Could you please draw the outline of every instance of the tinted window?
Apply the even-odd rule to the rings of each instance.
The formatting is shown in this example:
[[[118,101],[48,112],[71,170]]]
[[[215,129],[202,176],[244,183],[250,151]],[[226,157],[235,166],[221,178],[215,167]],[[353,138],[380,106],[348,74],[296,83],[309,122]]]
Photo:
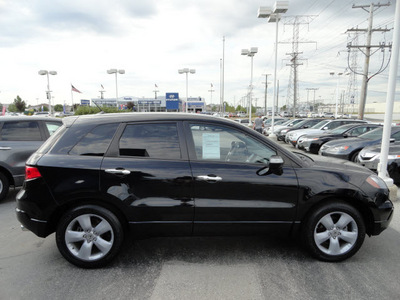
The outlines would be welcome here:
[[[42,140],[39,127],[38,122],[34,121],[19,121],[17,122],[5,122],[2,128],[1,135],[1,139],[5,141],[37,141]]]
[[[235,162],[258,163],[267,164],[271,156],[276,154],[275,150],[271,149],[265,145],[245,134],[237,130],[231,128],[212,125],[203,125],[193,124],[190,126],[192,134],[195,148],[196,156],[197,160],[209,160]]]
[[[181,159],[181,152],[176,124],[158,124],[143,124],[127,125],[123,133],[119,142],[119,154],[122,156],[146,157],[164,159]]]
[[[113,124],[109,124],[101,125],[96,127],[76,144],[73,148],[68,154],[75,155],[101,156],[103,156],[107,150],[109,145],[116,130],[119,124],[114,122]]]

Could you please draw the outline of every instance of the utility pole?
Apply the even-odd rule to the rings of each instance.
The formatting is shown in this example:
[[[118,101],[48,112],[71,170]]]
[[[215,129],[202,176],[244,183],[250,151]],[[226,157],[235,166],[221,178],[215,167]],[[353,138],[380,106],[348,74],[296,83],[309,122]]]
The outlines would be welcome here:
[[[360,8],[369,13],[369,23],[367,29],[360,29],[356,28],[348,29],[347,32],[355,31],[355,32],[359,31],[366,32],[367,36],[366,45],[356,45],[348,44],[348,49],[353,48],[357,48],[364,53],[365,57],[364,68],[362,75],[362,83],[360,99],[359,108],[359,119],[364,119],[364,114],[367,95],[368,83],[371,78],[376,75],[382,72],[388,66],[383,67],[376,73],[372,76],[368,76],[370,58],[371,56],[371,48],[378,48],[383,49],[387,47],[391,47],[391,45],[379,44],[381,45],[371,45],[372,33],[377,31],[384,32],[391,31],[388,29],[372,29],[373,19],[373,13],[378,9],[383,6],[390,6],[390,3],[382,4],[378,3],[378,4],[371,3],[370,5],[358,5],[360,6],[353,5],[352,9],[353,8]],[[365,52],[360,49],[361,48],[365,48]],[[354,70],[351,71],[355,72]],[[366,9],[369,8],[369,10]]]
[[[267,96],[268,80],[268,76],[272,75],[270,74],[263,74],[263,77],[264,75],[266,79],[265,80],[265,96],[264,107],[265,107],[264,111],[264,115],[267,116]]]
[[[155,99],[157,99],[157,92],[158,92],[160,91],[156,89],[158,88],[157,84],[155,84],[155,89],[153,91],[155,94]]]
[[[298,47],[299,43],[317,43],[312,41],[305,41],[299,42],[299,29],[301,24],[308,24],[317,16],[308,15],[310,16],[303,16],[285,17],[284,25],[293,25],[293,36],[291,42],[280,42],[283,43],[292,43],[292,52],[285,55],[291,55],[290,62],[287,66],[292,66],[290,74],[288,90],[287,99],[288,102],[292,100],[293,106],[293,116],[297,115],[296,114],[296,106],[298,98],[298,66],[301,65],[300,60],[305,60],[300,57],[301,52],[298,51]],[[289,98],[293,96],[293,99]]]
[[[308,93],[310,90],[314,92],[313,103],[313,113],[315,110],[315,104],[316,106],[315,100],[315,96],[316,90],[320,89],[318,88],[306,88],[307,92],[307,104],[308,102]]]

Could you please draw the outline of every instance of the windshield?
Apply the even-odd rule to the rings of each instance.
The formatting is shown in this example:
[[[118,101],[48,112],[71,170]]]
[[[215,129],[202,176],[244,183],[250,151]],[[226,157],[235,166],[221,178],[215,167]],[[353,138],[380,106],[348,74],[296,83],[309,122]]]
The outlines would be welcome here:
[[[325,125],[326,124],[331,121],[328,120],[324,120],[322,121],[311,127],[311,128],[316,129],[320,129],[324,127]]]
[[[377,128],[359,136],[359,138],[373,140],[377,139],[381,139],[382,138],[383,128],[381,127],[379,128]]]
[[[350,128],[354,127],[354,124],[347,124],[336,128],[329,131],[329,134],[341,134],[345,132]]]
[[[302,120],[302,121],[294,125],[293,128],[300,128],[304,125],[310,122],[310,120],[306,119],[307,120]]]

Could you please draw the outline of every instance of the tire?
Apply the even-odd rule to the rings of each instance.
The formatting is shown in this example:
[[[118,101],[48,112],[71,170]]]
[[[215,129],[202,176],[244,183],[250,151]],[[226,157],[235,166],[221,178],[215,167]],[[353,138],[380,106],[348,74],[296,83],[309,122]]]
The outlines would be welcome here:
[[[354,162],[358,162],[359,161],[358,159],[358,155],[360,151],[357,151],[353,153],[350,158],[350,161]]]
[[[9,180],[4,174],[0,172],[0,201],[4,200],[7,196],[9,189]]]
[[[61,254],[71,263],[79,267],[86,268],[98,268],[106,265],[116,256],[120,249],[123,241],[124,236],[123,229],[119,220],[113,213],[106,209],[95,205],[85,205],[73,209],[66,213],[61,219],[57,227],[56,234],[56,240],[57,246]]]
[[[365,236],[365,225],[361,215],[355,208],[345,203],[339,202],[334,202],[322,206],[314,210],[307,219],[303,228],[302,237],[305,245],[313,256],[322,261],[335,262],[342,261],[354,255],[360,248],[363,243]]]

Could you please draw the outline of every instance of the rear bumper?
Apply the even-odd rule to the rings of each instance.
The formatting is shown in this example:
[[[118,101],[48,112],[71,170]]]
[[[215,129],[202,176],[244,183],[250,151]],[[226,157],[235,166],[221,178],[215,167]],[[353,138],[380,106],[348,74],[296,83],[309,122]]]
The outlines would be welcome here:
[[[25,229],[27,229],[31,231],[35,234],[40,237],[45,237],[49,235],[50,234],[48,231],[47,221],[39,220],[32,218],[24,211],[17,208],[16,209],[16,215],[18,220],[22,225]]]

